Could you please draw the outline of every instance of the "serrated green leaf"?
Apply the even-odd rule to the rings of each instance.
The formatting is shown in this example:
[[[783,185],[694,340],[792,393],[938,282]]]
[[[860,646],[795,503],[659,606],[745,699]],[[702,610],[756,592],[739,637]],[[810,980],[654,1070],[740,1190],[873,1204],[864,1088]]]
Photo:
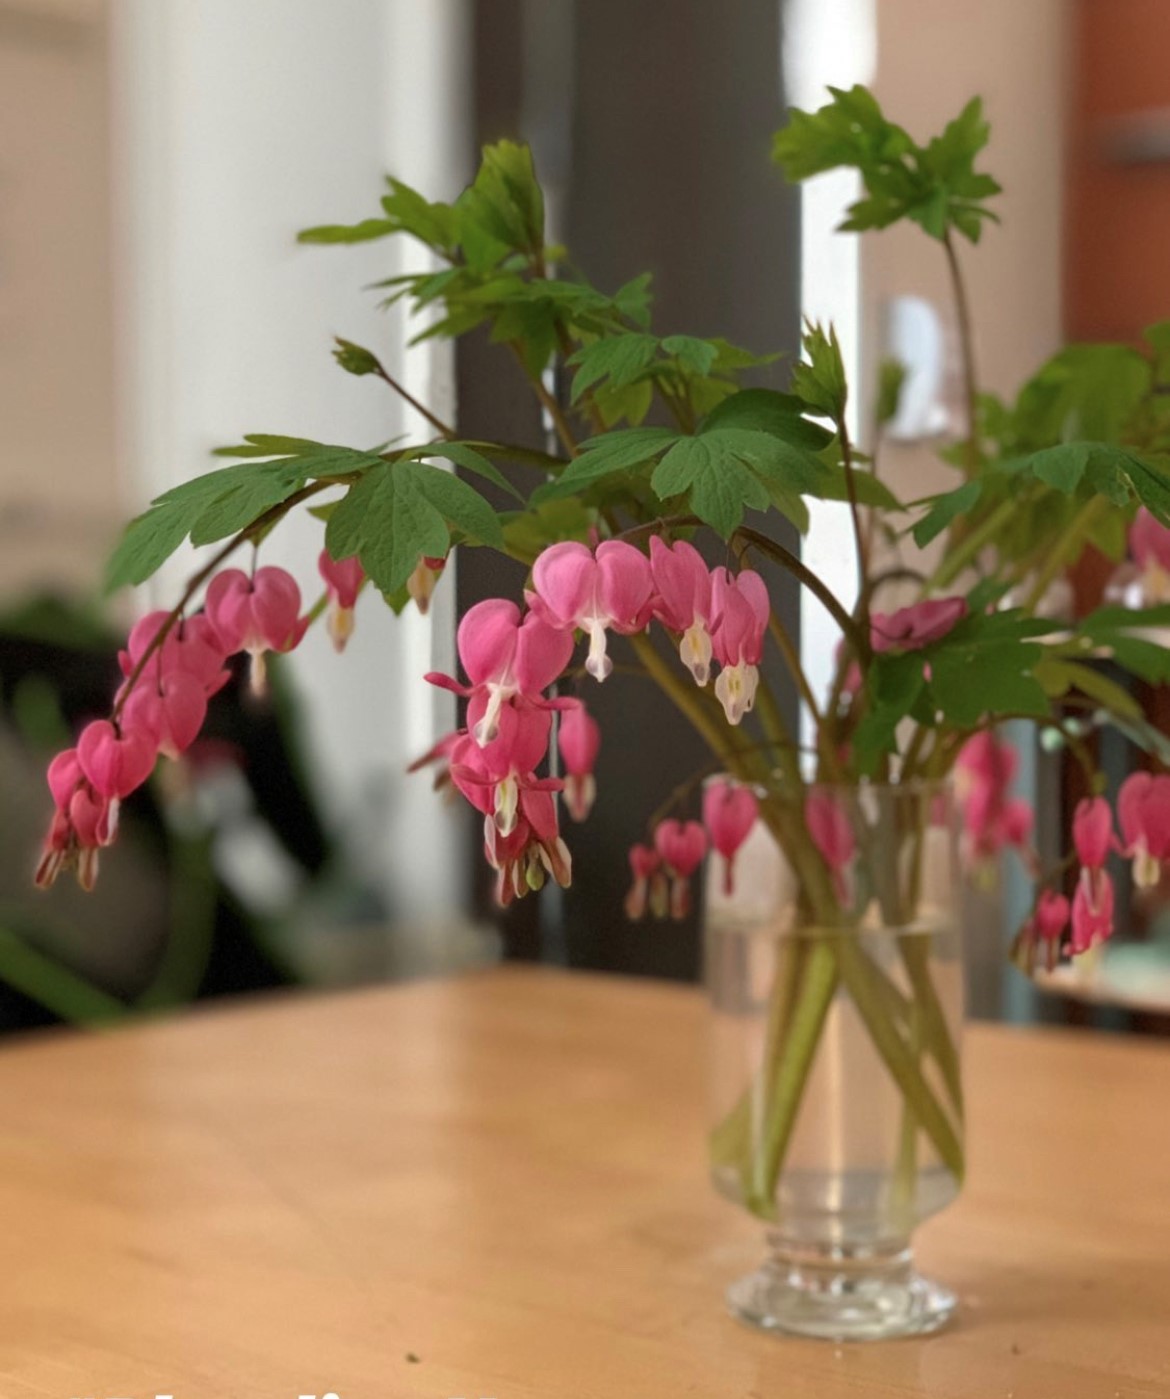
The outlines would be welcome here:
[[[112,592],[123,586],[141,584],[151,577],[166,560],[180,547],[189,529],[188,515],[181,507],[156,505],[130,522],[107,564],[105,579],[106,590]]]
[[[583,444],[581,454],[573,460],[559,478],[540,487],[531,497],[533,503],[538,504],[572,495],[593,484],[651,462],[678,439],[679,434],[668,428],[652,426],[618,430],[595,437]]]
[[[636,332],[624,332],[599,339],[577,351],[567,363],[578,368],[570,392],[574,404],[594,385],[606,378],[614,388],[621,388],[631,383],[656,357],[660,341],[652,335]]]
[[[719,441],[719,434],[680,437],[670,448],[656,467],[650,482],[661,499],[687,493],[694,512],[726,539],[742,522],[744,506],[766,511],[770,501],[768,491],[757,474],[747,467],[741,458]]]
[[[974,170],[974,160],[986,143],[988,130],[979,99],[973,99],[942,133],[924,147],[916,144],[905,130],[887,119],[871,93],[859,86],[847,91],[830,87],[832,101],[813,113],[792,111],[788,126],[774,137],[773,156],[790,180],[799,181],[833,168],[851,168],[859,171],[866,194],[851,206],[841,228],[860,230],[885,228],[905,218],[917,223],[933,237],[943,239],[952,227],[973,241],[978,239],[983,221],[995,216],[981,202],[999,191],[998,183],[987,174]]]
[[[301,487],[302,479],[294,475],[291,480],[280,472],[267,472],[260,468],[254,468],[236,486],[216,499],[197,515],[191,525],[190,534],[192,544],[198,546],[224,539],[246,528],[272,508],[283,503]]]
[[[847,383],[839,344],[834,327],[830,325],[827,330],[815,322],[808,322],[802,340],[802,348],[806,358],[793,366],[792,386],[795,392],[815,414],[826,416],[838,424],[844,419],[847,396]]]
[[[457,526],[470,538],[484,544],[499,548],[503,545],[502,530],[496,511],[470,484],[448,471],[421,463],[400,462],[390,469],[392,474],[404,472],[415,478],[422,494],[448,521]]]
[[[700,377],[708,375],[714,366],[719,350],[714,343],[697,337],[686,335],[673,335],[661,340],[661,348],[669,355],[678,360],[682,368],[688,372]]]
[[[334,558],[358,556],[365,571],[384,595],[390,596],[404,585],[422,556],[445,557],[450,543],[449,528],[443,515],[428,498],[412,470],[390,469],[365,475],[338,504],[326,527],[326,547]]]
[[[467,443],[440,441],[411,451],[407,455],[416,460],[435,458],[444,459],[488,480],[523,504],[524,497],[487,456]]]

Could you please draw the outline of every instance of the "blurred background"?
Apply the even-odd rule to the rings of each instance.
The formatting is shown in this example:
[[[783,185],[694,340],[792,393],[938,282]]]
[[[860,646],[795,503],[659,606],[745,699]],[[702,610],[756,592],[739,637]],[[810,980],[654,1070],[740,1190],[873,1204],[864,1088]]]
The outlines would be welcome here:
[[[830,233],[854,194],[848,174],[787,191],[767,156],[787,105],[818,106],[825,84],[869,83],[893,118],[920,137],[942,126],[972,93],[984,96],[993,132],[986,165],[1003,183],[1002,222],[966,260],[984,385],[1007,395],[1065,341],[1130,340],[1169,310],[1170,8],[1161,0],[785,0],[716,7],[715,0],[17,0],[0,0],[0,820],[0,1030],[66,1020],[86,1023],[281,985],[330,986],[456,969],[511,957],[686,979],[699,975],[697,927],[625,924],[626,850],[693,740],[647,696],[613,681],[596,699],[606,743],[594,819],[570,834],[582,880],[495,915],[470,813],[445,807],[406,765],[455,722],[450,698],[421,683],[424,670],[451,669],[457,612],[522,580],[479,550],[441,579],[429,616],[395,616],[366,595],[344,659],[317,633],[277,668],[271,704],[258,709],[235,682],[216,698],[205,741],[127,806],[120,842],[93,896],[62,883],[46,898],[28,879],[50,808],[42,773],[47,756],[109,702],[119,641],[136,612],[171,602],[194,561],[180,554],[139,598],[100,596],[101,567],[123,521],[163,489],[207,469],[213,446],[271,430],[363,446],[419,428],[384,385],[339,373],[329,357],[334,334],[370,345],[414,392],[467,435],[543,443],[543,427],[520,385],[484,343],[408,348],[400,314],[378,312],[366,287],[407,267],[398,240],[337,251],[296,247],[298,228],[366,216],[388,170],[436,197],[451,198],[471,176],[480,144],[508,134],[532,143],[555,234],[602,288],[654,271],[658,328],[724,336],[755,350],[796,350],[801,312],[835,321],[858,384],[890,353],[912,363],[914,391],[883,469],[909,499],[945,483],[933,452],[958,414],[957,365],[944,267],[910,230],[858,240]],[[1113,1027],[1164,1030],[1158,911],[1133,911],[1113,988],[1041,997],[1003,963],[1028,893],[1012,870],[973,908],[971,1006],[981,1016],[1086,1020]],[[831,505],[816,511],[804,554],[848,592],[846,521]],[[314,595],[319,523],[291,520],[264,548]],[[1055,832],[1067,776],[1021,732],[1022,779]],[[828,674],[833,643],[810,613],[801,641],[813,677]]]

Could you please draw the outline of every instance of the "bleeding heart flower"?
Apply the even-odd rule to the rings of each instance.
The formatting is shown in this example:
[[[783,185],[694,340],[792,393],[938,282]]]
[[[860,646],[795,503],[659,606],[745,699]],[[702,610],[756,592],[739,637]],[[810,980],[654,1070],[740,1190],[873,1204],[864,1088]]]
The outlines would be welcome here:
[[[240,569],[228,569],[217,574],[208,585],[205,610],[227,655],[246,650],[252,658],[252,690],[259,694],[265,692],[265,656],[268,651],[288,652],[300,643],[309,621],[300,616],[301,594],[295,579],[285,569],[267,566],[257,569],[251,577]]]
[[[580,702],[562,711],[558,729],[558,748],[565,772],[564,795],[569,814],[574,821],[581,822],[588,817],[596,797],[594,770],[600,747],[601,737],[600,727]]]
[[[464,616],[457,631],[457,651],[470,685],[463,686],[449,676],[433,672],[425,677],[428,682],[472,699],[482,698],[485,702],[477,720],[470,727],[477,743],[485,746],[496,738],[501,707],[517,695],[533,706],[542,703],[542,693],[564,670],[572,655],[573,637],[533,613],[522,619],[518,606],[505,599],[490,599],[474,605]]]
[[[759,807],[757,798],[749,787],[723,778],[707,785],[703,798],[703,819],[713,848],[722,856],[724,863],[724,891],[729,897],[733,891],[733,867],[735,855],[748,837],[758,818]]]
[[[572,541],[555,544],[543,551],[533,566],[534,592],[528,596],[529,606],[550,624],[562,628],[578,628],[588,635],[590,644],[585,670],[600,682],[613,671],[606,647],[606,630],[629,634],[643,630],[650,617],[653,582],[649,560],[635,547],[621,540],[606,540],[591,551],[584,543]]]
[[[1073,844],[1080,864],[1087,869],[1095,870],[1103,867],[1109,854],[1115,845],[1111,810],[1103,796],[1079,800],[1074,812],[1072,831]]]
[[[118,729],[108,720],[96,720],[87,725],[80,735],[77,746],[78,763],[87,780],[99,795],[107,800],[119,800],[127,796],[144,783],[154,768],[158,750],[156,737],[147,730],[139,728]]]
[[[824,788],[813,788],[807,794],[805,802],[805,823],[809,834],[832,874],[837,897],[843,905],[851,902],[847,871],[856,854],[856,839],[852,823],[844,802],[838,793]]]
[[[1027,853],[1034,820],[1032,808],[1026,800],[1008,796],[1019,759],[1009,744],[999,742],[991,731],[981,731],[968,740],[960,751],[955,768],[956,796],[964,827],[964,856],[969,864],[989,866],[1006,845]]]
[[[939,599],[929,599],[898,610],[891,614],[873,614],[871,618],[871,645],[875,654],[895,650],[905,651],[923,648],[947,635],[967,613],[967,602],[961,596]]]
[[[657,594],[653,604],[655,616],[670,630],[680,634],[679,652],[682,662],[691,672],[698,685],[705,686],[709,681],[712,656],[710,629],[712,609],[712,587],[710,571],[697,550],[690,543],[679,541],[669,547],[655,534],[650,541],[650,561],[652,577]]]
[[[1081,873],[1074,896],[1071,913],[1072,936],[1067,950],[1073,955],[1080,955],[1099,942],[1107,940],[1112,934],[1115,902],[1113,884],[1108,874],[1102,869],[1084,868]]]
[[[327,550],[322,550],[318,559],[318,570],[326,586],[328,600],[327,631],[338,654],[343,651],[354,630],[354,610],[358,596],[365,579],[364,569],[356,556],[340,560],[334,560]]]
[[[1055,968],[1062,938],[1070,920],[1070,903],[1066,896],[1051,889],[1044,889],[1040,893],[1031,916],[1026,920],[1012,949],[1012,958],[1021,969],[1030,974],[1034,968],[1037,953],[1041,954],[1049,972]]]
[[[485,853],[489,863],[498,873],[495,899],[504,908],[514,899],[541,888],[547,875],[551,875],[562,888],[571,883],[571,855],[559,833],[555,800],[550,790],[539,789],[522,792],[520,800],[521,818],[506,836],[489,816],[485,821]]]
[[[455,785],[475,807],[493,819],[501,835],[509,835],[516,824],[525,791],[559,791],[563,785],[559,779],[539,779],[533,772],[543,759],[547,750],[552,720],[551,711],[520,703],[504,705],[499,712],[497,738],[480,748],[471,738],[454,749],[451,758],[451,778]],[[468,722],[472,732],[488,702],[483,696],[477,696],[468,705]]]
[[[770,605],[766,587],[759,574],[746,568],[733,578],[724,567],[712,571],[712,652],[722,668],[715,684],[715,692],[730,724],[737,725],[753,707],[758,683],[758,665],[762,655],[764,634],[770,613]]]
[[[88,893],[95,885],[98,867],[98,849],[111,843],[116,832],[118,800],[105,798],[96,793],[84,775],[76,750],[70,749],[56,756],[49,766],[48,778],[55,805],[55,811],[43,845],[35,876],[35,884],[42,889],[50,887],[64,868],[71,864],[76,864],[79,883]]]
[[[212,624],[204,614],[181,618],[174,623],[148,669],[156,675],[168,675],[175,671],[181,671],[194,677],[209,695],[218,691],[230,677],[230,672],[223,666],[226,653]],[[119,662],[123,675],[130,677],[171,616],[168,612],[154,611],[141,618],[131,630],[125,649],[119,652]]]
[[[84,779],[76,748],[70,748],[56,755],[50,762],[47,773],[48,784],[58,811],[66,811],[73,794]]]
[[[1053,947],[1057,946],[1068,925],[1070,917],[1070,904],[1068,898],[1062,894],[1050,889],[1041,890],[1037,903],[1035,914],[1035,926],[1037,935],[1041,941]]]
[[[422,556],[407,581],[407,590],[417,607],[420,614],[424,615],[428,612],[430,600],[446,564],[446,558]]]
[[[707,836],[702,825],[695,821],[680,821],[671,819],[660,822],[655,831],[654,840],[655,848],[671,880],[670,891],[670,916],[677,921],[685,918],[690,909],[690,880],[705,856],[708,845]]]
[[[660,872],[662,863],[661,858],[653,847],[636,843],[630,850],[628,856],[633,882],[624,902],[625,915],[632,921],[638,921],[645,915],[649,903],[656,917],[664,917],[666,910],[666,883]]]
[[[1161,876],[1161,864],[1170,854],[1170,776],[1137,772],[1123,782],[1119,791],[1117,807],[1125,854],[1133,860],[1133,876],[1138,888],[1156,888]]]
[[[128,729],[138,729],[152,736],[160,753],[175,760],[189,748],[198,736],[206,717],[208,705],[206,692],[194,675],[176,669],[157,681],[144,676],[130,693],[123,710],[122,723]]]

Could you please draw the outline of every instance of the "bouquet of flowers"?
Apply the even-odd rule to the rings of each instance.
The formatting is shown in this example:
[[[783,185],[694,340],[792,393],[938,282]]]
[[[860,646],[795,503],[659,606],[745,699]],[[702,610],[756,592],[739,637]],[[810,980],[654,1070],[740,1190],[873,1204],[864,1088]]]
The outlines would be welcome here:
[[[865,450],[847,429],[849,387],[833,327],[809,323],[792,369],[717,337],[654,333],[649,276],[603,292],[574,271],[567,249],[545,242],[543,199],[528,148],[504,140],[485,149],[475,181],[452,203],[434,202],[392,177],[372,218],[303,232],[304,243],[345,244],[406,236],[419,247],[419,270],[389,279],[380,294],[420,315],[420,338],[486,332],[542,404],[551,449],[466,439],[397,383],[374,351],[343,340],[334,349],[341,369],[402,395],[429,424],[428,440],[361,448],[258,433],[219,454],[233,462],[170,490],[130,524],[109,568],[110,587],[141,584],[183,543],[216,547],[170,611],[147,614],[130,631],[109,716],[94,719],[48,769],[54,810],[37,877],[46,886],[67,866],[90,888],[101,851],[115,840],[119,802],[193,742],[229,657],[246,651],[259,690],[268,652],[288,652],[322,616],[340,651],[352,630],[355,597],[371,584],[394,610],[425,605],[454,549],[494,548],[531,569],[524,596],[479,602],[458,625],[461,677],[428,676],[465,700],[465,721],[424,759],[480,813],[501,904],[574,873],[559,814],[590,816],[600,732],[587,707],[591,685],[624,683],[613,660],[650,678],[710,746],[711,764],[678,783],[631,854],[630,917],[680,915],[709,846],[729,887],[743,843],[763,828],[786,854],[795,876],[794,906],[805,925],[831,931],[909,918],[903,877],[882,884],[881,867],[904,871],[912,835],[918,872],[938,803],[925,803],[918,828],[860,827],[851,814],[870,786],[931,790],[954,773],[967,861],[985,865],[1013,846],[1035,871],[1038,897],[1016,945],[1021,966],[1079,955],[1111,934],[1113,895],[1106,857],[1121,848],[1147,884],[1170,846],[1170,777],[1139,773],[1120,792],[1120,837],[1093,758],[1093,731],[1111,723],[1163,764],[1169,752],[1116,670],[1158,683],[1170,677],[1170,656],[1149,634],[1169,622],[1170,526],[1170,322],[1151,329],[1147,348],[1081,346],[1051,359],[1009,404],[979,393],[959,248],[981,240],[999,185],[976,166],[989,132],[977,99],[926,145],[889,120],[866,89],[854,87],[812,113],[796,112],[775,138],[774,160],[794,182],[840,166],[857,170],[864,190],[843,227],[857,231],[914,223],[950,269],[966,406],[961,434],[944,448],[954,485],[922,500],[901,501],[881,478],[882,433],[897,408],[899,366],[882,366]],[[962,1172],[956,1051],[926,963],[910,947],[901,991],[858,939],[814,939],[777,980],[785,1011],[773,1048],[782,1082],[766,1093],[767,1153],[728,1126],[722,1144],[753,1207],[766,1214],[828,998],[845,988],[933,1148],[956,1177]],[[1011,794],[1014,756],[996,730],[1021,717],[1082,764],[1089,794],[1074,813],[1071,859],[1042,871],[1031,849],[1031,810]],[[767,559],[818,600],[840,632],[829,692],[814,691],[797,646],[755,565]],[[848,606],[782,541],[808,527],[808,501],[836,501],[848,514],[860,583]],[[1075,619],[1052,607],[1054,586],[1088,546],[1121,560],[1129,537],[1144,591]],[[257,562],[270,531],[301,507],[322,520],[321,599],[305,610],[299,585],[287,571]],[[804,746],[759,667],[768,647],[782,659],[814,729]],[[921,551],[943,536],[946,545],[928,565]]]

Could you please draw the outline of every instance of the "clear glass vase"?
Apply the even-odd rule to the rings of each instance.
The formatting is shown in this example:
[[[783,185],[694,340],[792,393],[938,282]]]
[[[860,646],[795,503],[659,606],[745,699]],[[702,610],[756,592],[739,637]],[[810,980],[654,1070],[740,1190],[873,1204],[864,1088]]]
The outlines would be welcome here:
[[[872,1339],[928,1332],[943,1324],[956,1306],[953,1294],[916,1273],[910,1242],[916,1226],[955,1199],[963,1175],[962,1096],[958,1050],[963,1001],[956,830],[949,786],[924,784],[813,789],[803,815],[794,816],[761,791],[761,818],[735,860],[731,883],[722,858],[713,854],[706,883],[705,954],[713,1018],[714,1126],[710,1138],[712,1174],[717,1190],[766,1222],[768,1255],[762,1267],[732,1284],[726,1297],[733,1314],[760,1327],[831,1339]]]

